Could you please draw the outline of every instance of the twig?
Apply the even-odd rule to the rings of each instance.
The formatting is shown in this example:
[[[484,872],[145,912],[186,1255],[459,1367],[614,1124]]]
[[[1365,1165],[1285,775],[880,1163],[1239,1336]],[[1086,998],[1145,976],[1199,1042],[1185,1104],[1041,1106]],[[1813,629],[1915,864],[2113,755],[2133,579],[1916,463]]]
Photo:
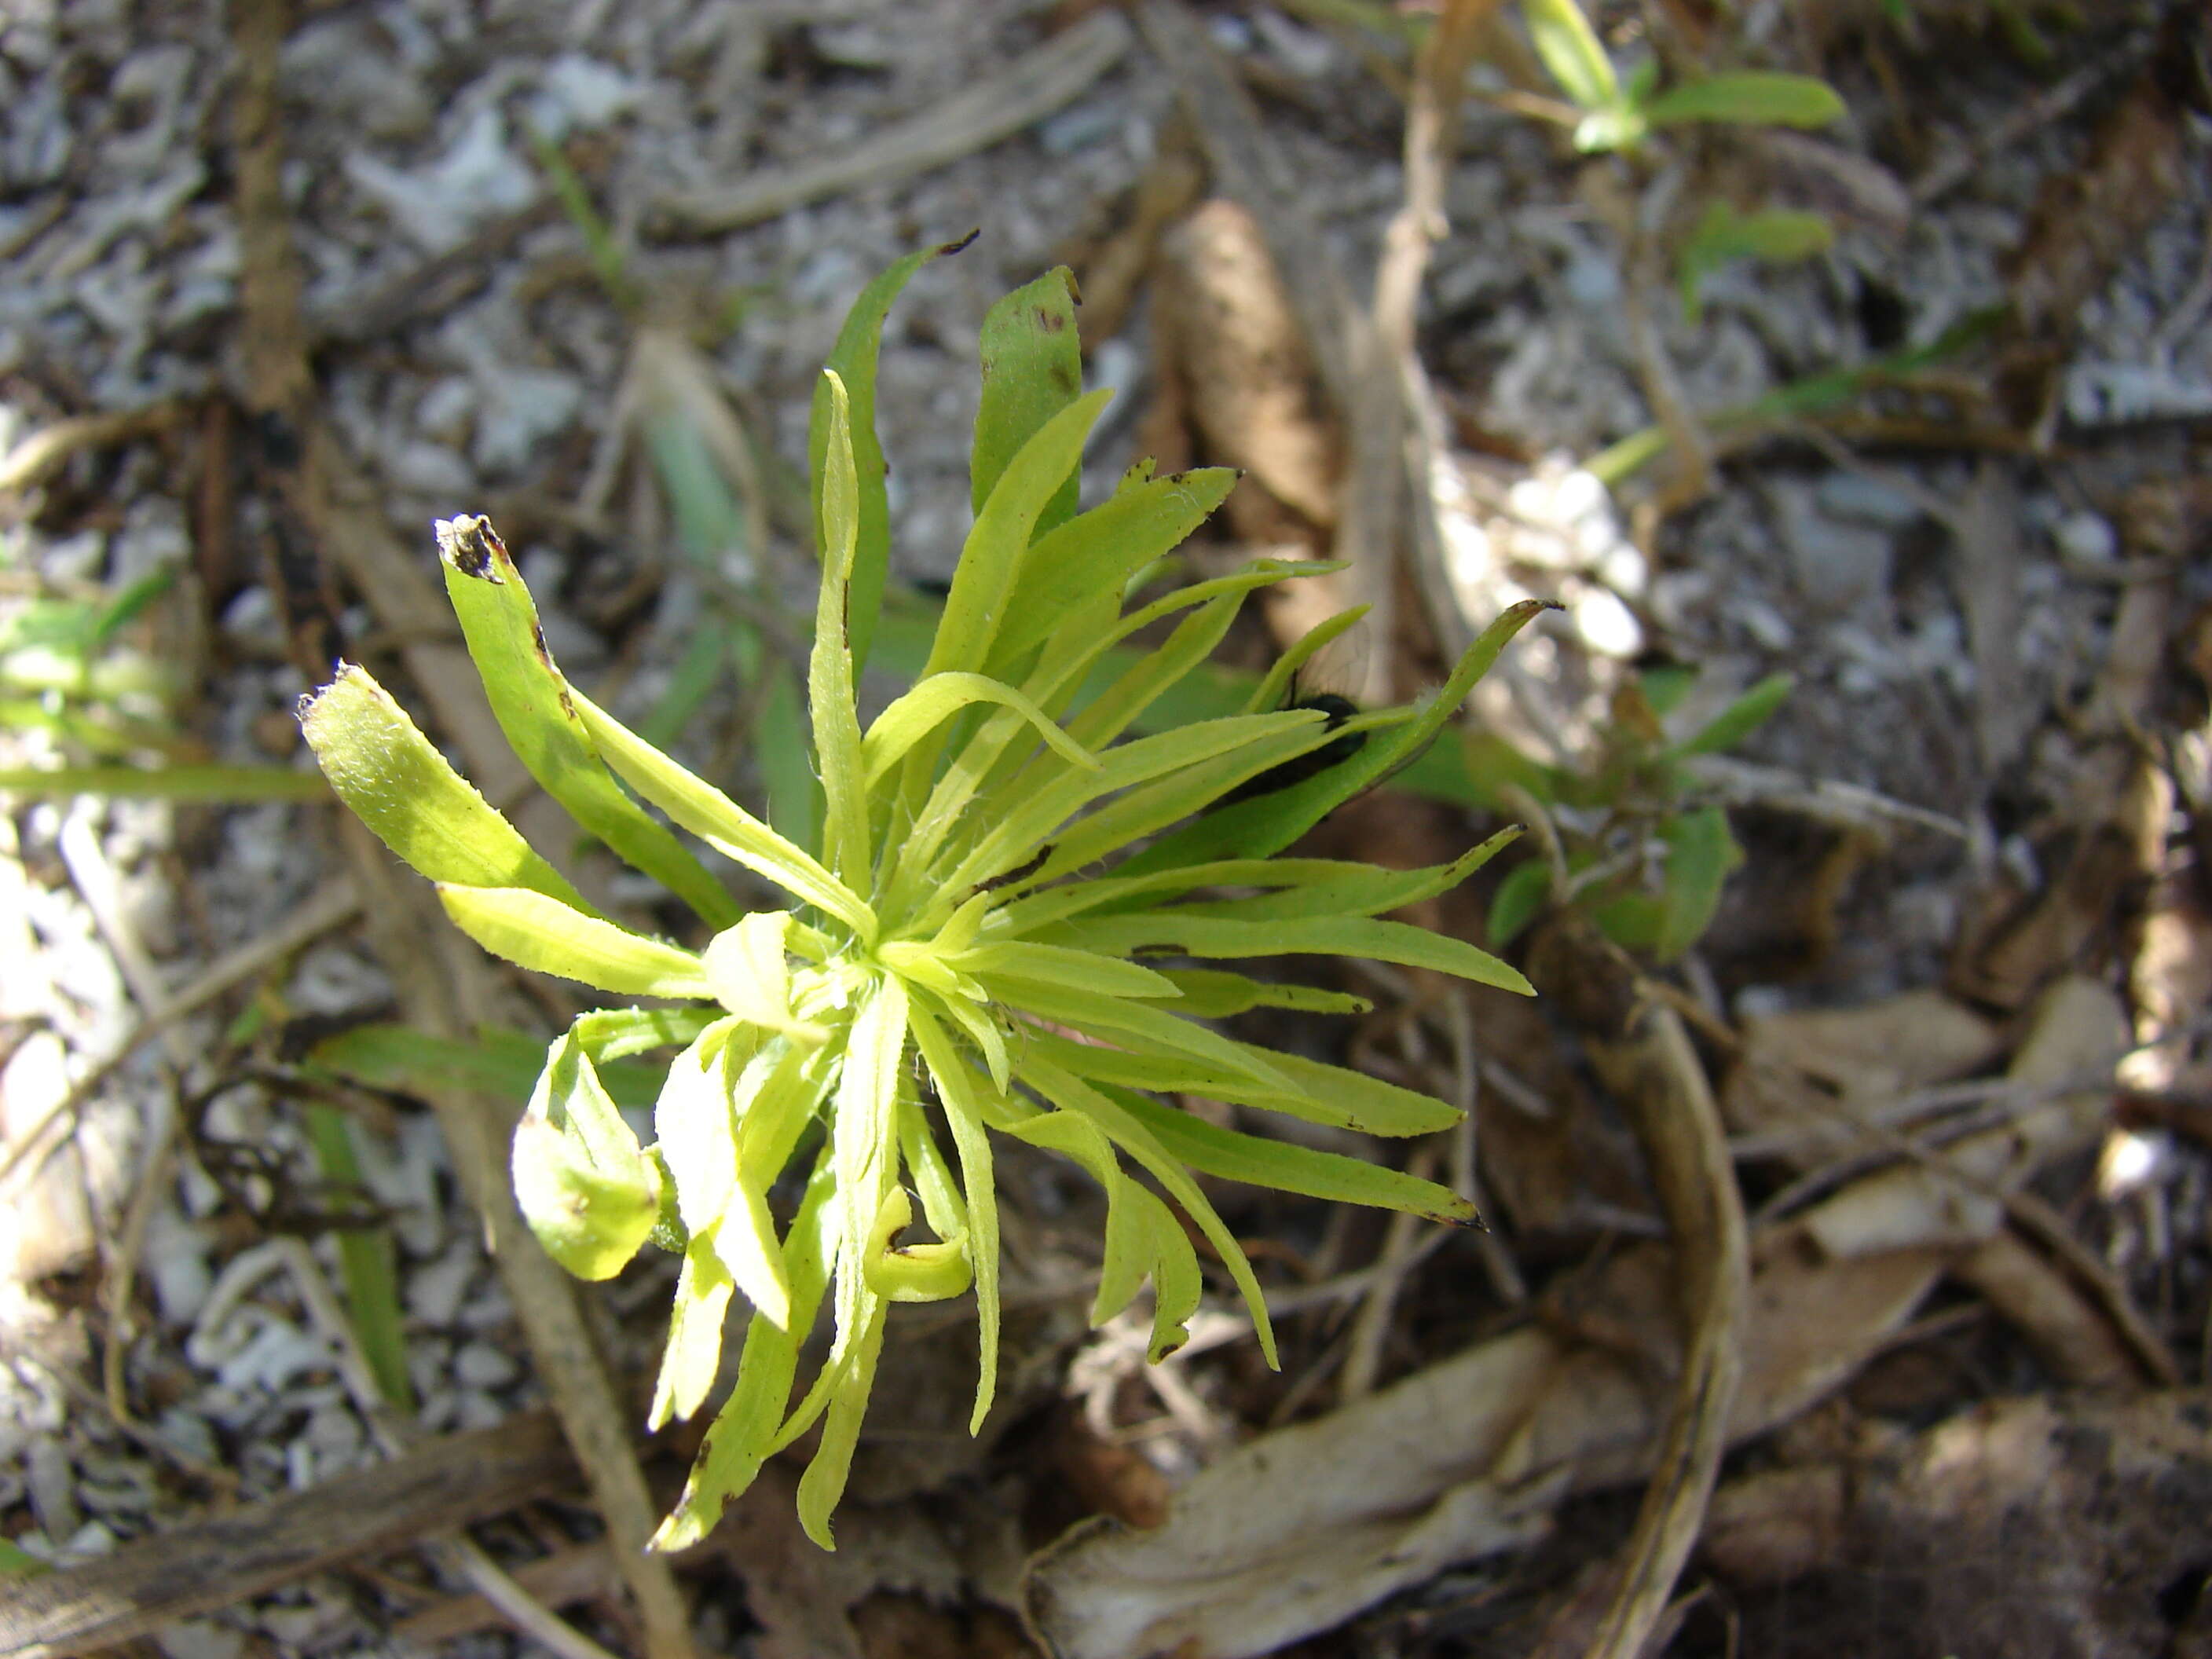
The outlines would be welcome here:
[[[90,1562],[9,1583],[0,1600],[0,1651],[12,1659],[58,1659],[106,1650],[180,1619],[193,1617],[276,1589],[318,1570],[411,1543],[427,1527],[455,1525],[495,1515],[574,1478],[574,1467],[550,1414],[531,1411],[490,1429],[439,1438],[404,1457],[149,1536]]]
[[[1383,1348],[1399,1289],[1418,1259],[1413,1249],[1421,1218],[1401,1211],[1391,1216],[1384,1241],[1348,1334],[1348,1347],[1339,1380],[1339,1404],[1347,1405],[1372,1393],[1379,1376]],[[1407,1172],[1420,1179],[1431,1178],[1439,1160],[1433,1139],[1417,1147],[1407,1164]]]
[[[1132,42],[1126,20],[1109,9],[1094,14],[1018,59],[1006,70],[972,87],[920,115],[881,127],[869,140],[842,155],[754,176],[737,186],[669,191],[654,203],[649,216],[670,226],[699,233],[726,231],[779,216],[800,205],[866,185],[895,183],[999,143],[1070,103],[1120,61]]]
[[[0,459],[0,494],[24,490],[44,481],[76,453],[112,446],[162,431],[177,422],[184,407],[176,401],[165,401],[144,408],[70,417],[57,421],[21,439]]]
[[[1623,1569],[1590,1655],[1595,1659],[1636,1659],[1666,1612],[1670,1594],[1698,1534],[1717,1472],[1742,1363],[1741,1343],[1750,1286],[1747,1231],[1736,1182],[1711,1091],[1679,1015],[1650,995],[1634,964],[1584,919],[1568,913],[1550,923],[1531,951],[1531,977],[1583,1029],[1589,1060],[1633,1123],[1668,1224],[1680,1285],[1683,1355],[1673,1404],[1634,1533],[1622,1552]]]
[[[2131,37],[2124,45],[2023,101],[2002,118],[1978,134],[1972,141],[1933,164],[1909,188],[1915,208],[1926,209],[1970,178],[1990,157],[2014,145],[2028,135],[2059,121],[2108,82],[2132,69],[2151,50],[2155,36],[2146,32]]]
[[[1832,1103],[1813,1096],[1817,1109],[1885,1154],[1914,1164],[1972,1194],[1997,1205],[2014,1224],[2048,1251],[2088,1295],[2153,1380],[2170,1387],[2181,1381],[2180,1366],[2166,1344],[2153,1332],[2116,1276],[2075,1237],[2063,1218],[2037,1195],[2002,1182],[1988,1180],[1964,1168],[1946,1152],[1854,1113],[1841,1103]],[[2040,1086],[2032,1093],[2046,1100],[2081,1091],[2075,1079]],[[2023,1109],[2027,1102],[2010,1097],[2004,1102],[2007,1116]],[[1800,1182],[1785,1189],[1797,1202]],[[2102,1086],[2110,1087],[2110,1071],[2102,1075]]]

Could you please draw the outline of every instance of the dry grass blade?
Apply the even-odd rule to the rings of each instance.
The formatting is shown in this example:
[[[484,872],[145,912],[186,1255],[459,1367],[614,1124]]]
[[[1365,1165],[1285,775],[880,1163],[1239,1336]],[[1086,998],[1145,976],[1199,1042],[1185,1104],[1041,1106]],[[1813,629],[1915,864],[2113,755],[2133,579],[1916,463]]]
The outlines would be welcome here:
[[[174,402],[164,402],[143,408],[71,417],[58,421],[21,439],[0,458],[0,494],[34,488],[80,452],[106,447],[166,430],[179,422],[184,409]]]
[[[842,155],[798,167],[757,174],[733,188],[672,192],[655,204],[654,216],[691,232],[722,232],[776,217],[795,208],[865,185],[895,183],[1002,141],[1070,103],[1121,60],[1132,41],[1126,21],[1111,9],[1097,12],[1022,58],[1004,73],[987,79],[921,115],[882,127],[866,142]]]
[[[1593,1653],[1608,1659],[1634,1659],[1660,1624],[1679,1573],[1697,1539],[1726,1443],[1741,1363],[1750,1280],[1746,1223],[1721,1121],[1704,1072],[1679,1015],[1649,993],[1632,962],[1585,921],[1570,913],[1550,925],[1532,950],[1531,972],[1583,1030],[1591,1063],[1632,1120],[1670,1228],[1680,1298],[1683,1359],[1655,1470]]]

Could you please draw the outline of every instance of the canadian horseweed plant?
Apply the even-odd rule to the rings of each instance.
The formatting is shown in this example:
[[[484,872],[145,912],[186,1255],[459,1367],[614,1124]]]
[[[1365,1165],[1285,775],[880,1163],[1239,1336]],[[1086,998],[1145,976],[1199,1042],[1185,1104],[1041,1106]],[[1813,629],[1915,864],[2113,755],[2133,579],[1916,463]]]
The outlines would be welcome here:
[[[904,258],[862,293],[817,389],[810,442],[821,574],[808,675],[821,844],[800,847],[622,726],[560,674],[513,560],[485,520],[462,516],[438,526],[446,586],[504,732],[534,778],[592,835],[696,912],[710,937],[698,951],[635,933],[601,915],[454,771],[365,670],[349,665],[304,707],[306,732],[335,790],[402,859],[434,881],[453,921],[493,954],[614,994],[676,1004],[588,1012],[553,1043],[513,1146],[518,1202],[547,1252],[581,1278],[612,1276],[652,1237],[683,1258],[652,1421],[689,1417],[714,1386],[732,1297],[751,1309],[735,1384],[655,1545],[673,1549],[700,1540],[771,1455],[820,1425],[798,1502],[808,1533],[827,1547],[894,1304],[975,1296],[981,1359],[971,1430],[992,1406],[1000,1319],[994,1144],[1002,1137],[1063,1154],[1103,1186],[1109,1206],[1096,1322],[1153,1284],[1152,1358],[1176,1350],[1202,1293],[1200,1260],[1170,1202],[1201,1232],[1242,1292],[1270,1364],[1276,1352],[1258,1280],[1192,1172],[1466,1223],[1474,1212],[1453,1191],[1382,1166],[1220,1128],[1162,1099],[1181,1091],[1377,1134],[1410,1136],[1450,1126],[1455,1109],[1357,1072],[1237,1042],[1206,1023],[1256,1007],[1357,1013],[1357,997],[1182,963],[1315,952],[1418,966],[1526,993],[1522,976],[1480,949],[1381,915],[1454,886],[1496,853],[1511,830],[1443,866],[1411,872],[1273,854],[1428,742],[1537,605],[1502,617],[1425,704],[1332,723],[1320,710],[1277,706],[1306,648],[1291,651],[1241,714],[1128,737],[1155,702],[1209,655],[1253,589],[1331,567],[1263,561],[1125,611],[1124,591],[1222,501],[1236,477],[1219,468],[1158,477],[1141,465],[1089,512],[1075,511],[1082,447],[1107,394],[1081,395],[1071,284],[1063,270],[1007,296],[987,319],[972,481],[975,513],[922,673],[864,730],[854,695],[885,587],[889,513],[873,420],[874,366],[884,312],[912,271],[941,248]],[[676,1048],[646,1146],[614,1107],[595,1066],[659,1047]],[[745,913],[668,824],[781,889],[794,908]],[[835,1336],[811,1385],[792,1404],[801,1348],[827,1299]],[[1299,762],[1357,731],[1365,741],[1322,770]],[[1162,641],[1140,654],[1123,643],[1171,623]]]

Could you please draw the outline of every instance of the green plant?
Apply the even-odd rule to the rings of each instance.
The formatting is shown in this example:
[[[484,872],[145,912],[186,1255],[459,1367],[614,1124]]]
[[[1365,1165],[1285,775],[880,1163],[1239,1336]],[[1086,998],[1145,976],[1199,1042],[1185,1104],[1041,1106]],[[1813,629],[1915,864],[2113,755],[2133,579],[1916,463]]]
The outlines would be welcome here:
[[[1551,839],[1551,856],[1532,858],[1509,872],[1493,896],[1486,932],[1493,947],[1508,945],[1551,902],[1582,908],[1616,943],[1671,963],[1689,950],[1711,925],[1725,878],[1743,861],[1722,806],[1702,799],[1691,762],[1735,747],[1775,712],[1794,684],[1788,674],[1764,678],[1687,736],[1670,739],[1662,722],[1680,710],[1695,678],[1693,670],[1650,670],[1615,696],[1613,721],[1599,733],[1595,753],[1582,770],[1540,764],[1491,733],[1470,738],[1466,746],[1468,770],[1488,799],[1501,805],[1522,804],[1547,813],[1557,830]]]
[[[1455,1109],[1358,1073],[1239,1042],[1204,1023],[1259,1006],[1354,1012],[1356,997],[1139,956],[1226,959],[1320,952],[1424,967],[1526,993],[1521,975],[1473,945],[1382,916],[1463,880],[1513,837],[1508,830],[1445,866],[1411,872],[1272,855],[1431,739],[1539,603],[1516,606],[1487,630],[1431,700],[1330,728],[1316,710],[1275,710],[1266,684],[1241,713],[1125,738],[1136,719],[1204,662],[1252,590],[1327,567],[1266,561],[1125,610],[1126,583],[1188,535],[1235,483],[1224,469],[1161,477],[1134,468],[1107,501],[1078,513],[1080,451],[1105,394],[1084,395],[1064,270],[1008,296],[987,319],[972,474],[975,516],[921,677],[863,730],[854,696],[884,596],[890,526],[872,412],[876,345],[886,307],[927,252],[902,260],[861,294],[816,392],[810,447],[821,576],[806,687],[824,810],[815,849],[794,843],[623,726],[561,676],[512,560],[481,518],[439,526],[446,583],[496,714],[521,760],[584,828],[695,909],[712,937],[697,951],[633,933],[601,916],[450,768],[366,670],[349,666],[303,709],[307,736],[338,794],[405,860],[434,881],[453,920],[494,954],[611,993],[680,1004],[586,1012],[551,1045],[514,1142],[517,1199],[547,1251],[584,1278],[616,1273],[651,1237],[683,1255],[671,1332],[652,1413],[655,1424],[696,1412],[711,1387],[733,1297],[752,1308],[738,1376],[659,1545],[696,1541],[774,1453],[821,1425],[798,1500],[807,1531],[826,1547],[879,1357],[889,1304],[975,1294],[981,1359],[972,1426],[991,1408],[1000,1332],[994,1138],[1056,1151],[1103,1184],[1109,1209],[1095,1320],[1111,1316],[1152,1279],[1154,1358],[1177,1347],[1201,1292],[1198,1257],[1169,1200],[1197,1227],[1241,1290],[1270,1364],[1275,1351],[1258,1279],[1190,1172],[1464,1222],[1474,1214],[1456,1194],[1389,1168],[1218,1128],[1156,1097],[1179,1090],[1385,1135],[1447,1127]],[[603,1083],[599,1068],[677,1046],[653,1109],[658,1143],[641,1145]],[[747,912],[641,803],[788,896],[797,908]],[[1352,730],[1367,733],[1355,755],[1312,777],[1220,807],[1221,798]],[[799,1350],[826,1300],[835,1323],[829,1358],[794,1407]],[[1170,622],[1168,636],[1079,699],[1108,650]],[[778,1229],[775,1191],[787,1167],[805,1174],[793,1214]]]
[[[1842,118],[1846,108],[1835,89],[1814,76],[1765,71],[1728,72],[1684,81],[1661,91],[1657,60],[1646,57],[1624,81],[1577,0],[1522,0],[1522,11],[1537,55],[1579,113],[1573,140],[1579,151],[1636,154],[1663,130],[1686,125],[1716,124],[1818,128]],[[1698,319],[1699,284],[1720,265],[1743,257],[1776,264],[1809,258],[1832,246],[1833,229],[1820,214],[1771,209],[1740,211],[1729,203],[1715,199],[1680,238],[1676,252],[1677,280],[1687,317]]]
[[[1846,106],[1831,86],[1814,76],[1764,71],[1729,72],[1683,82],[1661,91],[1657,62],[1646,58],[1624,82],[1577,0],[1522,0],[1522,13],[1534,46],[1547,70],[1582,114],[1575,131],[1575,146],[1584,152],[1638,150],[1658,131],[1680,125],[1713,123],[1814,128],[1841,118]]]

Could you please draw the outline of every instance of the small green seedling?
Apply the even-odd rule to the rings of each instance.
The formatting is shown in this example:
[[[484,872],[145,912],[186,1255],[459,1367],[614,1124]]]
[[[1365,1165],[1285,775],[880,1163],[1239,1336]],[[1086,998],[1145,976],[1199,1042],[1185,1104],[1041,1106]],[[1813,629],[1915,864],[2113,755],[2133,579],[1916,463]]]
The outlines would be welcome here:
[[[1533,45],[1547,70],[1583,115],[1574,132],[1576,147],[1586,153],[1637,150],[1658,131],[1680,125],[1711,123],[1816,128],[1841,118],[1846,108],[1835,89],[1814,76],[1763,71],[1729,72],[1686,82],[1660,91],[1656,62],[1646,58],[1624,82],[1577,0],[1522,0],[1522,13]]]
[[[1623,688],[1588,769],[1573,770],[1537,763],[1493,734],[1474,736],[1467,744],[1468,769],[1490,799],[1504,805],[1528,798],[1549,812],[1560,830],[1558,856],[1532,858],[1509,872],[1494,894],[1488,920],[1488,943],[1498,949],[1510,944],[1550,903],[1571,904],[1583,910],[1616,943],[1672,963],[1692,947],[1711,923],[1726,877],[1743,861],[1722,806],[1702,799],[1689,761],[1733,748],[1773,714],[1794,684],[1787,674],[1762,679],[1688,737],[1670,740],[1662,722],[1680,708],[1695,675],[1690,670],[1652,671]]]
[[[586,1013],[552,1043],[513,1145],[516,1195],[544,1248],[580,1277],[611,1276],[653,1238],[683,1257],[653,1422],[690,1416],[706,1402],[734,1299],[751,1309],[736,1382],[656,1543],[672,1549],[698,1540],[771,1455],[819,1426],[798,1505],[808,1533],[827,1547],[894,1304],[975,1296],[981,1356],[972,1427],[992,1407],[1000,1322],[994,1146],[1018,1141],[1067,1157],[1104,1187],[1109,1212],[1095,1321],[1112,1316],[1152,1279],[1153,1358],[1183,1343],[1203,1281],[1182,1212],[1237,1283],[1269,1363],[1276,1352],[1258,1279],[1192,1172],[1466,1223],[1472,1206],[1449,1189],[1372,1163],[1216,1127],[1161,1098],[1183,1091],[1335,1126],[1401,1137],[1448,1127],[1455,1108],[1359,1073],[1236,1041],[1207,1023],[1259,1006],[1357,1012],[1358,998],[1185,962],[1322,953],[1422,967],[1528,994],[1522,975],[1474,945],[1383,916],[1463,881],[1513,838],[1509,830],[1443,866],[1409,872],[1274,854],[1432,738],[1540,603],[1516,605],[1486,632],[1431,699],[1332,728],[1320,711],[1258,709],[1129,738],[1140,715],[1204,662],[1252,591],[1329,567],[1264,561],[1129,608],[1125,585],[1181,542],[1229,493],[1233,472],[1129,473],[1106,501],[1079,512],[1080,454],[1106,394],[1084,395],[1064,271],[1001,301],[983,328],[984,382],[971,465],[975,514],[921,677],[864,728],[854,690],[878,621],[890,556],[884,465],[872,420],[878,337],[892,297],[932,251],[904,258],[862,293],[821,377],[809,446],[822,571],[806,689],[823,810],[814,844],[799,845],[641,738],[568,681],[550,656],[516,566],[485,520],[463,516],[438,527],[447,587],[502,729],[534,778],[587,830],[696,912],[707,936],[700,949],[636,933],[601,915],[459,775],[365,670],[349,665],[304,706],[307,734],[336,791],[398,855],[433,881],[455,923],[507,961],[651,1004]],[[672,1047],[647,1146],[623,1118],[599,1070]],[[1357,726],[1367,740],[1345,762],[1289,786],[1220,806],[1241,787]],[[670,825],[787,894],[792,908],[746,912]],[[1078,692],[1108,652],[1159,624],[1170,631],[1084,702]],[[826,1359],[794,1403],[801,1346],[827,1303],[835,1334]]]
[[[1846,107],[1834,89],[1816,77],[1763,71],[1727,72],[1658,88],[1659,64],[1647,58],[1624,81],[1576,0],[1522,0],[1522,10],[1533,45],[1547,70],[1581,114],[1574,131],[1575,146],[1583,152],[1638,153],[1664,129],[1703,123],[1817,129],[1842,118]],[[1698,319],[1699,284],[1720,265],[1743,257],[1773,264],[1798,261],[1824,251],[1833,243],[1833,228],[1818,213],[1762,209],[1741,213],[1725,201],[1714,201],[1682,240],[1675,258],[1686,316]]]

